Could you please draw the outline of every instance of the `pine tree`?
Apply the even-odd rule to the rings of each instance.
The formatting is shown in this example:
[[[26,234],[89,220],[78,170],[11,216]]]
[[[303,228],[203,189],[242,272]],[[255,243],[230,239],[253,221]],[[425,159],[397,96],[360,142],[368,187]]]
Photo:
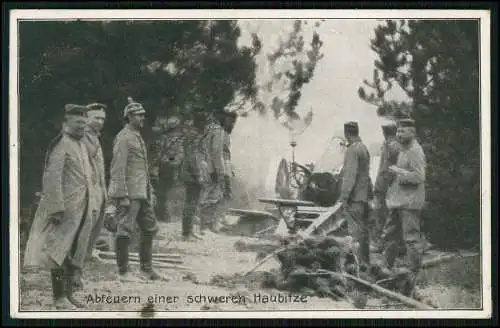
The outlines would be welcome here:
[[[479,25],[477,21],[458,20],[400,21],[389,20],[375,28],[375,35],[371,42],[371,48],[377,55],[372,82],[364,81],[364,87],[360,87],[358,91],[360,98],[376,106],[379,115],[391,118],[411,117],[416,120],[418,135],[427,157],[427,196],[428,204],[425,214],[425,229],[436,242],[448,242],[457,245],[470,245],[479,242],[480,202],[480,161],[479,44]],[[408,96],[410,102],[400,102],[392,101],[386,97],[387,92],[396,86],[402,89]]]

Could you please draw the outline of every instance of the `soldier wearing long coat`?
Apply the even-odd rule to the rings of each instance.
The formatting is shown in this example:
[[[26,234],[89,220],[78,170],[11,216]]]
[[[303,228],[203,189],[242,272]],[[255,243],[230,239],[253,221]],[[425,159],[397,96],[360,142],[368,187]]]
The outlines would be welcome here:
[[[75,270],[83,268],[86,256],[95,214],[91,209],[94,208],[92,191],[91,170],[88,154],[82,140],[86,119],[86,107],[75,105],[66,105],[66,117],[62,133],[55,139],[48,150],[42,184],[42,194],[39,205],[35,214],[24,256],[24,267],[50,268],[54,302],[57,309],[69,309],[84,306],[73,298],[73,278]]]
[[[103,127],[104,122],[106,118],[106,112],[107,106],[101,104],[95,103],[87,105],[88,111],[88,120],[85,135],[83,139],[84,143],[87,148],[92,169],[92,185],[93,183],[95,201],[94,201],[97,220],[94,224],[89,245],[88,257],[92,255],[92,251],[98,238],[103,230],[104,214],[104,207],[107,201],[107,191],[105,177],[105,166],[103,152],[100,140],[100,133]]]

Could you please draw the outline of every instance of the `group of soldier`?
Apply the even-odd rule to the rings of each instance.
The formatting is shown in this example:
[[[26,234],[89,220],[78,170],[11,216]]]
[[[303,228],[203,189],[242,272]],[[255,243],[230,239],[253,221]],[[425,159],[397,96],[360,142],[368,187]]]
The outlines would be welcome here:
[[[160,123],[154,128],[158,134],[150,149],[152,156],[148,159],[148,148],[141,134],[147,113],[142,105],[130,98],[123,112],[124,126],[114,139],[109,174],[109,184],[106,183],[104,158],[99,136],[105,122],[107,106],[96,103],[84,106],[72,104],[65,105],[65,117],[61,132],[52,142],[47,152],[43,177],[42,195],[32,224],[24,256],[24,266],[46,266],[50,268],[55,308],[64,309],[85,306],[73,298],[73,291],[82,288],[82,270],[93,249],[103,227],[113,234],[119,282],[166,280],[153,269],[153,240],[159,229],[158,220],[170,220],[165,207],[166,196],[175,179],[182,181],[185,187],[185,199],[182,223],[182,237],[188,241],[203,240],[205,233],[218,233],[221,203],[231,197],[231,177],[234,173],[231,166],[230,137],[237,118],[236,114],[229,112],[208,114],[200,108],[194,108],[183,126],[176,117]],[[360,246],[357,254],[361,264],[370,264],[370,251],[383,251],[384,270],[391,270],[400,254],[414,266],[421,260],[422,242],[419,214],[425,203],[425,155],[417,140],[414,121],[406,119],[383,127],[385,139],[378,174],[374,188],[369,175],[370,155],[360,136],[357,122],[349,122],[344,125],[344,133],[348,143],[341,175],[341,189],[338,201],[342,203],[349,233]],[[131,272],[128,265],[131,237],[139,230],[139,251],[140,269],[137,275]],[[369,211],[371,200],[380,214],[374,238],[380,242],[370,248]],[[199,233],[194,230],[194,221],[199,221]]]
[[[61,133],[52,141],[47,152],[43,176],[41,197],[34,217],[24,255],[24,267],[50,268],[54,304],[57,309],[70,309],[85,307],[72,296],[75,290],[83,288],[82,273],[85,263],[92,255],[93,249],[103,227],[113,235],[119,282],[168,281],[153,269],[153,240],[159,229],[157,216],[164,216],[164,198],[157,201],[155,186],[160,189],[166,188],[160,182],[176,173],[186,186],[186,199],[183,216],[182,230],[183,238],[187,240],[201,239],[210,230],[217,234],[217,210],[223,199],[230,197],[230,179],[232,172],[230,161],[230,134],[238,117],[233,113],[208,114],[196,108],[182,137],[182,151],[168,151],[159,137],[153,144],[153,159],[148,159],[148,148],[141,134],[147,114],[143,105],[129,98],[123,112],[124,126],[114,139],[112,155],[109,171],[109,184],[106,184],[104,157],[99,136],[105,122],[107,105],[96,103],[86,105],[66,104]],[[129,248],[135,231],[139,232],[139,252],[140,270],[136,273],[129,271]],[[199,217],[201,234],[195,233],[192,222]],[[165,197],[165,191],[160,191],[160,197]]]
[[[426,158],[422,148],[416,138],[415,122],[410,119],[403,119],[396,122],[381,126],[385,141],[382,147],[381,158],[374,187],[369,176],[370,154],[359,136],[359,128],[357,122],[347,122],[344,126],[344,133],[348,143],[341,175],[341,190],[339,200],[343,205],[343,214],[346,220],[350,234],[359,245],[357,256],[362,266],[369,266],[371,253],[383,253],[378,267],[387,274],[392,274],[397,259],[402,258],[404,267],[417,271],[421,263],[424,249],[428,245],[421,232],[420,214],[425,204],[425,182]],[[374,229],[369,228],[374,225],[370,222],[370,201],[376,211]],[[370,243],[371,235],[374,242]]]
[[[170,191],[179,181],[183,183],[186,191],[183,215],[183,237],[187,240],[196,240],[207,231],[218,232],[221,223],[216,220],[220,215],[220,211],[223,200],[231,198],[231,178],[234,174],[231,162],[230,136],[236,122],[237,114],[229,112],[224,112],[210,116],[204,115],[200,110],[194,109],[192,119],[183,125],[177,117],[173,116],[168,119],[160,118],[153,129],[156,135],[151,147],[152,153],[151,167],[153,183],[158,191],[159,201],[156,214],[160,221],[171,221],[171,215],[166,200]],[[193,230],[193,222],[195,218],[200,225],[199,234]]]

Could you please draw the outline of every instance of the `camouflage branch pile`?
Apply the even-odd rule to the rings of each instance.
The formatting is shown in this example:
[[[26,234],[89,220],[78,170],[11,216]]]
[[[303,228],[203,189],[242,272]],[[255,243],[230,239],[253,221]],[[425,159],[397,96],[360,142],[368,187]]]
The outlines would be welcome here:
[[[258,259],[264,261],[274,254],[280,264],[279,270],[259,271],[252,270],[244,274],[240,274],[230,277],[217,276],[212,280],[212,284],[235,287],[234,285],[243,284],[250,288],[275,288],[281,291],[288,291],[309,296],[328,297],[337,300],[346,299],[359,308],[363,308],[366,304],[368,296],[374,289],[348,278],[348,275],[361,278],[368,284],[376,285],[411,298],[414,285],[414,275],[410,270],[401,269],[392,276],[385,276],[378,265],[358,266],[358,260],[354,255],[353,249],[358,244],[352,244],[352,237],[313,237],[289,244],[270,253],[269,247],[264,247],[265,251],[259,254]],[[380,294],[374,296],[379,298]]]

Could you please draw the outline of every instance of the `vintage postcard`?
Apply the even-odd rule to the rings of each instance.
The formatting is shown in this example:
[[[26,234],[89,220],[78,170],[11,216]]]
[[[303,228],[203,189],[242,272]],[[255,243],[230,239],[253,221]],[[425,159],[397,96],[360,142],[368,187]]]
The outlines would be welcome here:
[[[490,13],[486,10],[75,10],[11,10],[10,15],[9,75],[10,191],[10,313],[13,318],[481,318],[492,315],[490,175]]]

